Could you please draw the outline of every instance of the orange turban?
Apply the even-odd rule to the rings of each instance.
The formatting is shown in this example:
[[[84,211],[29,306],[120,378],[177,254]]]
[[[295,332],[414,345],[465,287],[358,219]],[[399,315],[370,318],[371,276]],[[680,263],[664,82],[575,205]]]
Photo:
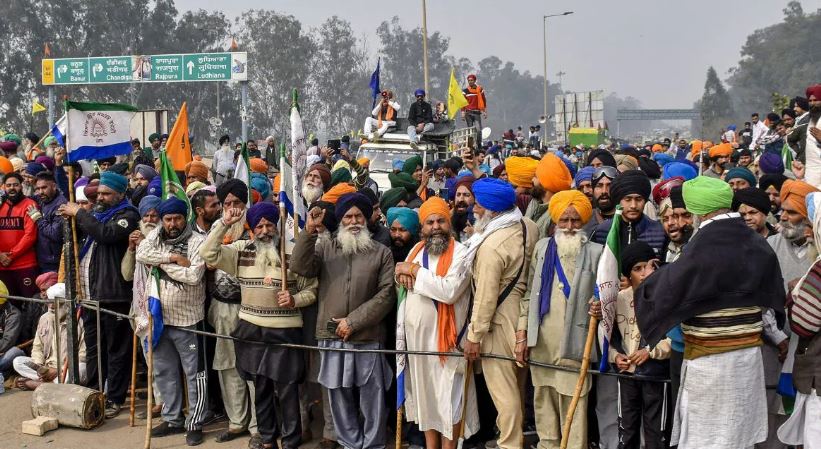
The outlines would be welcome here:
[[[712,146],[709,150],[709,158],[720,157],[728,157],[732,155],[733,149],[731,143],[723,143],[718,145]]]
[[[274,177],[273,184],[273,192],[276,193],[280,192],[281,176],[282,175],[278,174]]]
[[[693,140],[691,143],[691,147],[690,154],[692,155],[696,155],[703,150],[703,142],[700,140]]]
[[[540,185],[547,191],[554,193],[570,189],[571,185],[573,179],[567,166],[560,158],[553,154],[547,153],[538,163],[535,173]],[[508,168],[508,174],[510,177],[510,171]]]
[[[5,174],[3,175],[10,173],[14,171],[14,167],[10,160],[4,156],[0,156],[0,173]]]
[[[344,183],[339,183],[327,191],[321,198],[321,200],[335,204],[339,198],[343,195],[356,192],[356,188],[350,184]]]
[[[807,183],[802,181],[788,179],[784,182],[780,191],[780,197],[782,204],[787,204],[793,209],[800,213],[803,217],[807,218],[808,214],[806,202],[806,197],[809,193],[819,191],[818,189]]]
[[[360,166],[364,166],[369,165],[370,161],[370,159],[366,157],[362,157],[358,159],[357,158],[357,162]]]
[[[185,165],[184,170],[186,177],[191,176],[195,176],[203,180],[208,180],[208,168],[203,162],[199,161],[192,161]]]
[[[551,218],[554,223],[558,223],[561,216],[567,209],[568,207],[573,206],[578,213],[585,224],[589,221],[592,215],[592,205],[586,195],[577,190],[565,190],[555,194],[550,198],[548,209]]]
[[[419,207],[419,219],[421,224],[424,224],[427,217],[433,214],[441,215],[441,216],[446,218],[450,223],[451,217],[450,210],[446,202],[441,197],[433,196],[427,200]]]
[[[260,158],[250,158],[250,168],[252,172],[266,174],[268,170],[268,166],[266,162]]]
[[[654,144],[652,147],[652,152],[656,153],[658,152],[662,152],[663,150],[663,148],[661,144]]]
[[[505,162],[505,168],[508,174],[509,180],[510,183],[517,187],[521,187],[532,188],[532,179],[535,173],[539,161],[529,157],[524,157],[514,156],[506,159]]]

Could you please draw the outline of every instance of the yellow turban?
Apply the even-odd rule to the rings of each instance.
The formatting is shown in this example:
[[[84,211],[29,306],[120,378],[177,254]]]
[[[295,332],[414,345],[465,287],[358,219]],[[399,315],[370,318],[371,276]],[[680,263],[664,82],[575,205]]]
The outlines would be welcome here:
[[[506,159],[505,162],[505,168],[508,174],[509,180],[510,183],[517,187],[521,187],[532,188],[532,179],[536,171],[536,167],[540,162],[530,157],[524,157],[514,156]]]
[[[732,155],[733,149],[731,143],[724,143],[712,146],[709,150],[709,158],[720,157],[728,157]]]
[[[356,193],[356,188],[350,184],[344,183],[339,183],[327,191],[321,198],[321,200],[335,204],[340,197],[345,194],[350,193]]]
[[[350,171],[351,168],[349,163],[343,159],[339,159],[333,166],[331,170],[331,172],[337,171],[338,169],[343,168],[344,168]]]
[[[570,189],[571,185],[573,179],[567,166],[560,158],[553,154],[547,153],[538,163],[535,174],[541,186],[547,191],[554,193]],[[508,174],[510,177],[510,171],[508,168]]]
[[[370,163],[370,159],[366,157],[362,157],[358,159],[357,158],[357,162],[360,166],[364,166],[369,164]]]
[[[573,206],[578,213],[585,224],[589,221],[592,215],[592,205],[587,196],[577,190],[564,190],[553,195],[550,200],[548,209],[551,218],[554,223],[558,223],[561,216],[567,209],[568,207]]]
[[[424,224],[424,223],[428,216],[435,214],[440,215],[445,218],[450,222],[451,217],[450,210],[446,202],[441,198],[437,196],[432,196],[421,205],[419,209],[419,217],[420,223]]]
[[[819,191],[818,189],[803,181],[791,180],[789,179],[784,182],[780,191],[780,197],[782,204],[787,204],[807,219],[808,213],[806,202],[806,197],[809,193]]]

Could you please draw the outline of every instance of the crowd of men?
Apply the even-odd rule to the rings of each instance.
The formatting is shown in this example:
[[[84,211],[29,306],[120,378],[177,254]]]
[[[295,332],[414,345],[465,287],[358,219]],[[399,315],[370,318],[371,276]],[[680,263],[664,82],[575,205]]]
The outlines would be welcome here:
[[[320,448],[383,449],[395,428],[396,396],[403,397],[406,425],[398,429],[413,446],[454,449],[463,437],[465,447],[523,448],[529,430],[535,430],[540,449],[558,448],[574,393],[579,400],[569,431],[569,448],[821,448],[821,336],[821,265],[817,264],[821,240],[821,130],[821,84],[794,101],[797,119],[790,128],[768,115],[769,129],[748,142],[667,141],[641,147],[597,148],[576,162],[559,150],[528,153],[515,145],[508,154],[464,148],[448,160],[429,163],[418,156],[407,158],[390,175],[391,188],[382,192],[369,176],[369,160],[352,158],[346,147],[312,149],[301,189],[309,213],[286,262],[282,258],[278,176],[259,151],[251,157],[251,185],[232,177],[236,156],[226,135],[210,166],[196,159],[185,167],[184,177],[193,217],[182,199],[164,198],[155,160],[161,143],[123,158],[75,165],[74,201],[68,201],[65,150],[49,140],[40,152],[7,135],[2,147],[3,195],[0,214],[0,369],[21,390],[66,379],[66,315],[79,312],[81,383],[106,392],[106,418],[116,417],[126,400],[131,368],[131,334],[152,335],[154,398],[161,421],[150,433],[156,438],[184,433],[188,446],[203,442],[203,426],[224,414],[229,425],[214,438],[222,443],[249,435],[248,447],[293,449],[312,440],[311,421],[323,414]],[[130,321],[86,308],[56,310],[4,297],[64,298],[63,223],[72,217],[78,226],[80,297],[99,300],[104,308],[134,316]],[[591,357],[619,376],[588,376],[580,393],[575,390],[591,317],[604,318],[612,312],[612,334],[602,325]],[[605,252],[617,256],[622,283],[613,309],[603,310],[598,299],[597,268]],[[203,338],[195,329],[233,336],[242,341]],[[395,360],[373,350],[410,350]],[[149,328],[148,315],[161,317],[162,329]],[[280,344],[306,344],[321,350],[307,352]],[[800,143],[792,135],[803,120],[807,125]],[[786,166],[784,146],[799,145]],[[159,304],[149,299],[156,274]]]

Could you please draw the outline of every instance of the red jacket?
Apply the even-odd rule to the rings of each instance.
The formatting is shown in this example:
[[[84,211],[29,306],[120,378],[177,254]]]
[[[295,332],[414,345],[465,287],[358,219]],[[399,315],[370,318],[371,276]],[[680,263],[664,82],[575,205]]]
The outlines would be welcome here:
[[[30,206],[37,207],[37,203],[29,198],[25,198],[14,206],[7,198],[0,206],[0,252],[10,252],[11,264],[7,267],[0,266],[0,270],[12,270],[32,267],[37,265],[35,246],[37,238],[37,225],[29,216],[27,211]]]

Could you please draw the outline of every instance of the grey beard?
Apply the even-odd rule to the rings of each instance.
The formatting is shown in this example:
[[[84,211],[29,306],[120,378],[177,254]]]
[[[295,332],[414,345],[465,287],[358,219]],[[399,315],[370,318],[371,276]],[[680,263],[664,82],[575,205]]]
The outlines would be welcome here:
[[[791,242],[795,244],[802,243],[802,240],[805,239],[805,234],[806,224],[802,223],[798,225],[794,225],[790,223],[786,222],[781,224],[781,232],[784,238]]]
[[[309,205],[315,201],[320,199],[323,193],[324,193],[322,187],[317,187],[311,186],[304,182],[301,191],[302,195],[306,202]]]
[[[575,259],[581,251],[581,247],[588,239],[580,229],[574,232],[559,228],[557,228],[554,235],[556,241],[558,254],[561,259]]]
[[[373,242],[370,231],[364,225],[358,233],[351,232],[352,228],[358,225],[352,225],[350,226],[340,226],[338,230],[336,238],[340,245],[344,255],[348,255],[367,252],[369,250],[373,247]]]
[[[476,219],[474,225],[473,225],[475,232],[481,234],[490,222],[492,219],[490,212],[485,212],[483,216]]]
[[[450,242],[450,236],[440,233],[436,233],[429,236],[425,236],[425,248],[430,254],[435,255],[439,255],[443,254],[448,247]]]
[[[144,237],[145,236],[146,236],[158,226],[158,224],[152,223],[147,223],[140,221],[139,224],[139,228]]]

